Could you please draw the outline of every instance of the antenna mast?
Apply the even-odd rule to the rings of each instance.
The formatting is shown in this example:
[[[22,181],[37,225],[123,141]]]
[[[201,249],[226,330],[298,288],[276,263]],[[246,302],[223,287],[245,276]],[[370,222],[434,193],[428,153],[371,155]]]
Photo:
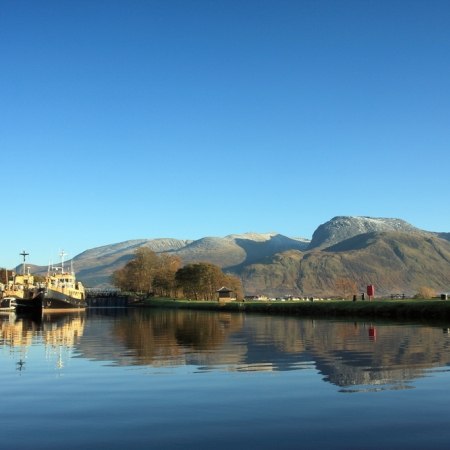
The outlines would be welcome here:
[[[64,252],[64,250],[61,250],[60,254],[61,260],[61,272],[64,273],[64,256],[67,256],[67,253]]]
[[[22,256],[23,256],[23,265],[22,274],[25,275],[25,268],[26,256],[27,256],[30,254],[28,253],[24,250],[23,249],[22,253],[19,254]]]

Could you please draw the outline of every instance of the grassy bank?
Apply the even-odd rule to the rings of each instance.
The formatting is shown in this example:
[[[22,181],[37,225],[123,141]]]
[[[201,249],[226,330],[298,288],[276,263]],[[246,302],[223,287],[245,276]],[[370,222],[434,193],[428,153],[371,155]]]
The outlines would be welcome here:
[[[164,299],[147,299],[141,303],[141,306],[185,309],[231,311],[252,313],[283,314],[289,315],[325,317],[354,317],[377,318],[433,320],[438,319],[450,319],[450,301],[436,300],[418,300],[414,299],[396,300],[350,301],[323,301],[309,302],[305,301],[269,302],[235,302],[220,304],[218,302],[196,301]]]

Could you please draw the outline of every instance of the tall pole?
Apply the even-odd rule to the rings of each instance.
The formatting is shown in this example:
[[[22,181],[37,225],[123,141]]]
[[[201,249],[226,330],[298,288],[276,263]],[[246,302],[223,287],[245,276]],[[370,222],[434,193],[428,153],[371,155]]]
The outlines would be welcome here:
[[[27,256],[30,254],[25,252],[27,251],[23,250],[22,253],[19,254],[22,256],[23,256],[23,267],[22,274],[25,275],[25,266],[26,256]]]
[[[61,260],[61,272],[64,273],[64,256],[65,256],[68,254],[63,251],[65,250],[61,250],[60,254]]]

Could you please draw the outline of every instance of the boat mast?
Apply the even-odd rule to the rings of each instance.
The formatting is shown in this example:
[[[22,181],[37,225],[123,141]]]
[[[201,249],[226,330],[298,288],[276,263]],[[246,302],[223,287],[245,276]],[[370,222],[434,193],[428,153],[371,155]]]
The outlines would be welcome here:
[[[30,254],[24,251],[26,250],[23,250],[21,254],[20,252],[20,255],[23,256],[23,265],[22,274],[25,275],[25,268],[26,256],[27,256]]]
[[[63,251],[65,250],[61,250],[60,254],[61,260],[61,273],[64,273],[64,256],[65,256],[68,254]]]

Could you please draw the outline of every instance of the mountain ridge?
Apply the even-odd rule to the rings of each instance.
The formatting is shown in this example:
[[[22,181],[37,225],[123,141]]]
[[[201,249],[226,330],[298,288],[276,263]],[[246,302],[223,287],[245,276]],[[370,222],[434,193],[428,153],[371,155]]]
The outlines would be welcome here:
[[[72,264],[80,280],[90,287],[109,287],[111,274],[133,258],[135,250],[144,246],[156,252],[179,256],[184,264],[191,262],[210,262],[216,264],[226,271],[237,275],[242,279],[245,292],[249,294],[286,295],[324,295],[333,293],[333,284],[340,276],[357,280],[360,289],[364,288],[364,283],[376,283],[380,294],[395,291],[411,293],[418,288],[420,283],[442,290],[450,290],[450,233],[425,231],[418,228],[401,219],[360,216],[337,216],[318,226],[311,239],[284,236],[275,232],[232,234],[222,237],[204,237],[196,240],[165,238],[130,240],[86,250],[67,262]],[[45,272],[47,268],[42,267],[36,271]]]
[[[424,232],[405,221],[397,218],[385,218],[361,216],[336,216],[318,227],[314,232],[308,249],[321,248],[327,247],[356,235],[362,234],[373,231],[379,232],[384,231]]]

